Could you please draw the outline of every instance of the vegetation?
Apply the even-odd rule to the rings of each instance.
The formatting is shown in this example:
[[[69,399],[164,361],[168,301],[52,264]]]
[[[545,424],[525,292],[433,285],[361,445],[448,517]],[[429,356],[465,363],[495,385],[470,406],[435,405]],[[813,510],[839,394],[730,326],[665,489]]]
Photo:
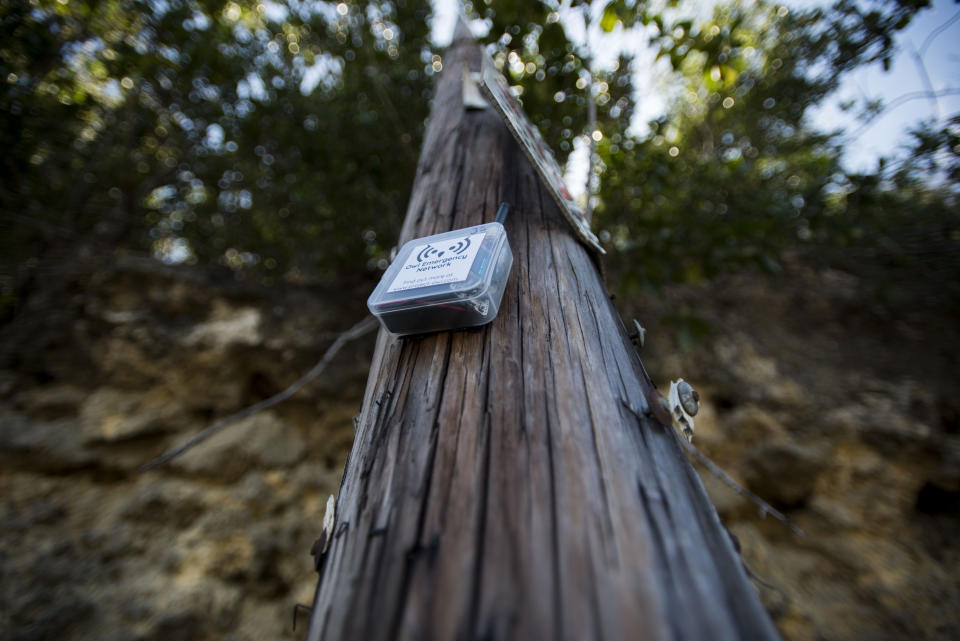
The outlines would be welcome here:
[[[195,0],[12,0],[0,6],[0,142],[2,146],[0,316],[15,314],[44,262],[147,251],[162,261],[225,264],[240,278],[313,280],[350,283],[379,273],[399,228],[415,167],[434,76],[443,62],[429,41],[428,0],[221,2]],[[709,20],[695,23],[671,2],[624,0],[568,3],[574,12],[584,8],[608,32],[628,31],[647,40],[671,70],[670,109],[646,127],[632,126],[635,102],[629,53],[622,52],[613,68],[593,68],[590,49],[572,38],[555,1],[478,0],[467,8],[488,24],[490,48],[561,161],[584,133],[597,140],[594,188],[595,226],[612,249],[610,262],[625,292],[654,289],[669,281],[693,282],[745,266],[776,270],[784,254],[798,251],[833,261],[894,265],[905,280],[922,276],[955,301],[959,279],[960,211],[956,186],[960,177],[960,116],[943,127],[921,127],[907,156],[868,175],[852,175],[841,166],[841,137],[811,129],[807,112],[834,91],[843,73],[864,63],[890,60],[893,38],[928,0],[839,1],[831,8],[797,12],[767,1],[719,3]],[[595,123],[586,105],[596,104]]]
[[[244,4],[191,0],[34,1],[14,0],[1,8],[2,138],[6,179],[0,195],[0,207],[17,232],[4,240],[4,255],[19,261],[43,259],[51,247],[66,244],[146,250],[168,261],[216,262],[269,279],[301,272],[324,279],[353,270],[381,251],[376,238],[388,238],[398,229],[409,188],[435,71],[428,41],[428,3],[424,0],[338,4],[292,2]]]
[[[869,257],[898,267],[901,279],[911,280],[935,267],[936,279],[954,296],[960,221],[957,198],[957,118],[945,128],[915,131],[915,144],[899,162],[886,162],[872,175],[852,175],[842,167],[842,132],[818,132],[808,124],[808,112],[835,91],[844,72],[873,61],[890,62],[893,38],[927,2],[837,3],[832,8],[798,12],[769,2],[719,4],[709,20],[698,23],[653,3],[619,0],[603,4],[600,26],[607,31],[627,29],[648,40],[672,71],[670,108],[639,134],[629,126],[634,106],[629,86],[629,60],[622,57],[613,71],[596,73],[597,131],[597,226],[613,247],[611,259],[622,290],[655,289],[667,282],[695,282],[723,271],[755,266],[775,270],[787,251],[847,263]],[[571,149],[566,140],[586,130],[582,106],[590,52],[569,42],[558,47],[552,8],[525,4],[532,14],[490,13],[496,41],[506,48],[507,69],[523,88],[522,98],[560,152]],[[508,61],[515,51],[517,60],[538,64],[533,74]],[[581,120],[555,113],[572,102]],[[563,64],[580,83],[552,70]],[[559,120],[567,125],[559,137],[550,136]]]

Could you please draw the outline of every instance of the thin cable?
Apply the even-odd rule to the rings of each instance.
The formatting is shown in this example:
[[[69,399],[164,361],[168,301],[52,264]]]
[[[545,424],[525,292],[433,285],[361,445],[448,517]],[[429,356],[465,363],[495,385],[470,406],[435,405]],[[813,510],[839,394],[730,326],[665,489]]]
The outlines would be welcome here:
[[[919,55],[921,56],[925,55],[926,51],[937,36],[938,36],[960,18],[960,13],[957,13],[931,32],[924,41],[919,50]]]
[[[756,504],[760,509],[761,517],[765,517],[768,513],[781,522],[798,536],[803,536],[804,532],[790,521],[788,517],[774,508],[768,503],[739,484],[722,469],[685,438],[678,435],[672,427],[668,429],[672,434],[674,439],[692,456],[709,470],[715,476],[738,494]],[[645,420],[645,416],[626,400],[621,399],[622,404],[639,419]]]
[[[719,479],[738,494],[755,503],[760,509],[761,517],[769,514],[781,522],[798,536],[803,536],[804,532],[790,521],[788,517],[774,508],[768,503],[755,494],[740,485],[721,468],[684,438],[676,437],[686,451],[694,457]]]
[[[883,106],[880,111],[868,117],[860,127],[850,134],[846,134],[850,140],[855,140],[874,124],[881,116],[906,103],[915,100],[933,97],[940,97],[956,95],[960,95],[960,88],[949,88],[932,93],[925,91],[916,91],[907,93],[902,95]]]
[[[194,446],[232,424],[242,419],[287,400],[308,383],[322,373],[339,350],[348,342],[364,335],[379,326],[376,318],[368,316],[343,333],[332,343],[318,363],[308,372],[283,391],[227,417],[206,428],[182,444],[172,449],[141,467],[140,471],[145,472],[160,466],[179,456]]]

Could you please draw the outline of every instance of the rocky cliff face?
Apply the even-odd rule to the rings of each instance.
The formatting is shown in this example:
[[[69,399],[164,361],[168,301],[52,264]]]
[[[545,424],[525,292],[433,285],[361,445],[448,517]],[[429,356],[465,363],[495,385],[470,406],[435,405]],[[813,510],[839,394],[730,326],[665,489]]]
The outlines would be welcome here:
[[[130,265],[64,287],[65,293],[0,328],[4,370],[0,370],[0,568],[0,625],[9,639],[246,639],[301,638],[291,627],[294,603],[310,604],[316,578],[308,552],[319,531],[327,496],[335,491],[360,402],[372,338],[344,349],[324,375],[288,402],[238,423],[155,473],[140,474],[137,467],[217,419],[284,389],[317,360],[336,335],[363,315],[361,302],[348,309],[323,303],[334,295],[302,288],[225,287],[194,272]],[[703,471],[704,482],[756,578],[758,591],[787,639],[943,639],[959,637],[960,567],[960,402],[953,396],[958,342],[954,319],[928,312],[896,316],[864,306],[856,278],[841,273],[794,268],[779,278],[739,277],[700,288],[678,288],[634,313],[649,329],[643,360],[662,388],[679,375],[696,385],[704,401],[694,443],[746,487],[788,514],[806,533],[799,538]]]
[[[871,303],[863,283],[851,274],[793,266],[783,276],[769,277],[743,276],[719,280],[701,288],[676,288],[637,315],[649,320],[647,367],[661,378],[683,377],[695,383],[705,401],[693,442],[744,486],[787,514],[806,534],[798,537],[702,469],[700,473],[723,521],[740,542],[744,561],[757,578],[755,585],[786,640],[956,639],[960,634],[960,614],[953,605],[960,602],[960,401],[957,396],[958,334],[952,315],[919,308],[903,313]]]
[[[140,475],[138,467],[217,419],[282,390],[311,367],[338,333],[362,316],[360,309],[339,309],[323,302],[328,296],[297,287],[273,292],[254,287],[214,287],[191,272],[155,270],[139,265],[83,283],[82,294],[62,302],[65,308],[34,316],[31,326],[5,327],[5,336],[17,335],[23,343],[8,350],[0,391],[0,568],[0,628],[5,639],[292,639],[291,619],[294,603],[310,604],[316,580],[309,549],[320,530],[326,499],[335,489],[353,434],[352,416],[359,408],[372,339],[341,350],[326,374],[285,404],[247,418],[159,470]],[[55,311],[60,321],[43,320]]]

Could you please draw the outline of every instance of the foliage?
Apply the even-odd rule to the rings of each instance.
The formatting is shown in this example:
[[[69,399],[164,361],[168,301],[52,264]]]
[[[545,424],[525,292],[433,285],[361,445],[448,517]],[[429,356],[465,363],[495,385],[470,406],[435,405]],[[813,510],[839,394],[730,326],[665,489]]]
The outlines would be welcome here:
[[[811,131],[805,125],[805,111],[832,90],[837,76],[809,78],[805,70],[817,61],[816,14],[794,14],[772,5],[760,5],[749,10],[737,4],[718,7],[711,21],[697,27],[687,21],[658,36],[662,54],[676,71],[681,89],[667,114],[650,123],[650,136],[605,143],[600,150],[607,172],[598,214],[609,229],[626,286],[653,286],[666,281],[697,281],[723,270],[758,264],[775,270],[781,250],[811,236],[811,228],[823,214],[822,196],[840,170],[838,148],[829,136]],[[630,271],[626,266],[643,259],[645,270]]]
[[[919,167],[937,168],[956,181],[955,144],[947,131],[916,132],[918,142],[896,179],[848,175],[841,165],[842,143],[836,132],[815,132],[808,123],[808,112],[836,89],[844,72],[873,61],[889,61],[894,37],[928,1],[859,2],[840,0],[832,8],[795,11],[766,1],[719,4],[710,19],[700,24],[666,5],[634,0],[593,2],[603,31],[627,30],[647,39],[667,68],[673,90],[670,108],[641,134],[619,122],[604,125],[598,149],[602,174],[596,215],[601,234],[612,248],[610,263],[622,290],[655,289],[665,282],[695,282],[723,271],[753,266],[776,270],[785,251],[831,252],[831,248],[849,248],[885,235],[887,228],[916,227],[910,216],[925,202],[945,227],[947,243],[958,249],[956,235],[956,197],[947,189],[933,187],[920,176]],[[516,32],[528,15],[519,16],[511,3],[494,3],[494,7],[508,6],[504,25],[494,20],[491,35]],[[536,95],[537,76],[524,75],[514,79],[523,86],[523,96]],[[566,46],[567,56],[579,55],[581,68],[588,64],[588,52]],[[548,106],[554,123],[570,102]],[[572,115],[575,136],[585,132],[584,122]],[[527,109],[539,115],[542,103],[527,99]],[[557,77],[553,82],[566,82],[566,91],[573,91],[571,78]],[[625,111],[628,122],[634,102],[628,100]],[[623,76],[625,66],[610,75]]]
[[[590,70],[589,50],[575,44],[568,36],[554,4],[550,2],[500,2],[491,2],[478,16],[487,19],[490,28],[486,39],[495,61],[518,93],[526,111],[563,164],[573,148],[573,140],[588,129],[587,103],[591,95],[598,109],[596,128],[602,131],[614,132],[626,130],[630,125],[635,100],[630,72],[631,58],[622,52],[613,69]],[[581,6],[582,2],[573,2],[574,7]]]
[[[913,140],[903,163],[883,163],[875,174],[846,174],[843,184],[829,194],[826,204],[826,216],[819,228],[816,243],[818,260],[826,261],[867,277],[865,281],[885,307],[919,309],[947,305],[960,308],[960,205],[957,187],[960,183],[960,117],[953,117],[942,129],[923,124],[913,132]]]
[[[50,245],[148,247],[162,259],[221,262],[239,270],[256,266],[263,275],[304,272],[329,278],[349,272],[381,251],[376,239],[394,236],[409,190],[434,73],[428,38],[428,2],[411,0],[329,3],[223,3],[204,0],[133,0],[89,1],[13,0],[2,7],[0,143],[5,147],[4,172],[12,178],[0,190],[2,214],[17,221],[15,234],[4,239],[4,253],[21,261],[41,258]]]
[[[430,49],[428,0],[356,0],[349,2],[213,2],[209,0],[11,0],[0,6],[0,142],[5,148],[0,208],[4,228],[0,244],[0,301],[15,302],[34,266],[58,257],[127,250],[151,252],[162,260],[225,264],[239,275],[271,280],[300,276],[354,283],[357,274],[375,275],[396,235],[412,181],[431,89],[443,61]],[[601,162],[595,224],[611,249],[610,264],[625,290],[655,288],[667,281],[693,281],[754,264],[774,270],[784,252],[801,248],[863,248],[874,241],[909,263],[910,250],[888,241],[922,209],[926,228],[947,252],[958,245],[956,194],[948,188],[959,178],[957,119],[942,128],[919,128],[906,162],[886,165],[874,175],[848,175],[840,164],[840,140],[835,133],[812,131],[806,115],[836,88],[842,73],[865,63],[890,59],[892,38],[928,0],[839,0],[832,8],[795,11],[765,1],[721,3],[702,25],[687,17],[673,0],[524,1],[484,0],[473,14],[487,23],[489,49],[562,162],[578,136],[593,135]],[[648,40],[672,86],[668,112],[642,128],[633,123],[637,97],[632,81],[635,62],[623,51],[613,67],[597,68],[589,46],[571,36],[571,25],[587,17],[603,31]],[[596,123],[589,123],[588,101],[596,104]]]

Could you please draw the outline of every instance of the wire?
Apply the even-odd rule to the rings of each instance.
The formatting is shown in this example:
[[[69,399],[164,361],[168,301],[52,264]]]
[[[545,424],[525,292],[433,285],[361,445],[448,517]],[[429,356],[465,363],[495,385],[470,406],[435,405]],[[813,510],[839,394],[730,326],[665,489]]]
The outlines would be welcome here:
[[[919,53],[920,56],[925,55],[926,51],[933,41],[939,35],[960,18],[960,13],[957,13],[931,32],[924,41],[920,48]]]
[[[338,336],[324,354],[320,361],[306,374],[280,393],[259,402],[221,420],[208,427],[185,442],[139,468],[141,473],[160,466],[177,457],[200,442],[242,419],[287,400],[308,383],[322,373],[337,352],[347,343],[368,333],[380,325],[374,317],[368,316]]]

